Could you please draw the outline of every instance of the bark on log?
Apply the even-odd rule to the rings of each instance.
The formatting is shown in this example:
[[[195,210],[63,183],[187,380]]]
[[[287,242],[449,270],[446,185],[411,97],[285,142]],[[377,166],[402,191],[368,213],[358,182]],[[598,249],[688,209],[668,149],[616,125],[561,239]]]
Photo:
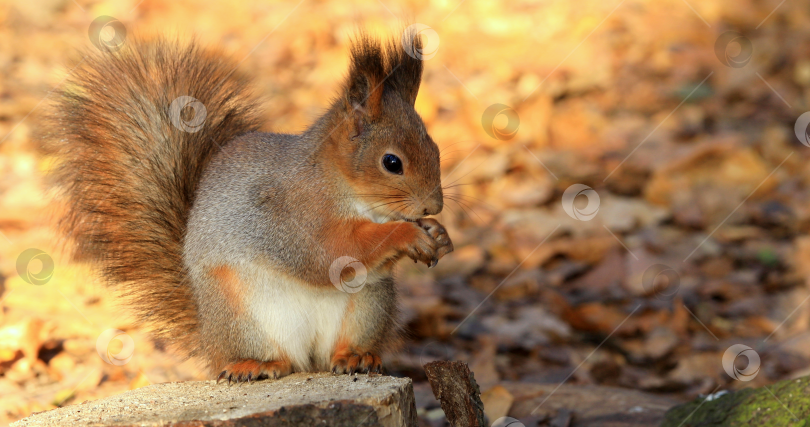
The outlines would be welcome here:
[[[484,408],[480,396],[480,391],[472,373],[466,363],[462,362],[437,361],[426,364],[424,367],[434,395],[439,401],[449,423],[454,427],[485,427]]]
[[[239,385],[217,384],[213,381],[168,383],[152,385],[99,400],[86,402],[36,414],[12,424],[13,427],[45,426],[175,426],[182,427],[217,426],[312,427],[417,427],[417,421],[412,384],[410,378],[396,378],[387,376],[312,374],[300,373],[277,380],[268,380]]]

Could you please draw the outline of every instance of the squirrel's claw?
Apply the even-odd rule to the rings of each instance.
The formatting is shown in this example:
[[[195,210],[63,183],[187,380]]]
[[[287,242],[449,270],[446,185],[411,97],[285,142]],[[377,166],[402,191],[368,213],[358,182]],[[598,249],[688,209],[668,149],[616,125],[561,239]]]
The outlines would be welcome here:
[[[369,352],[363,354],[353,353],[344,353],[333,357],[331,372],[334,374],[346,374],[353,375],[357,373],[362,373],[381,372],[382,366],[382,361],[379,355]]]
[[[234,383],[239,384],[245,382],[249,383],[254,380],[269,378],[277,379],[292,373],[292,367],[290,363],[285,361],[271,361],[243,360],[226,366],[217,379],[217,383],[227,376],[228,384]]]
[[[453,251],[453,244],[444,226],[434,219],[430,218],[421,218],[415,222],[417,226],[423,230],[426,235],[420,236],[410,249],[407,255],[416,261],[422,261],[430,268],[435,267],[440,259],[447,254]]]

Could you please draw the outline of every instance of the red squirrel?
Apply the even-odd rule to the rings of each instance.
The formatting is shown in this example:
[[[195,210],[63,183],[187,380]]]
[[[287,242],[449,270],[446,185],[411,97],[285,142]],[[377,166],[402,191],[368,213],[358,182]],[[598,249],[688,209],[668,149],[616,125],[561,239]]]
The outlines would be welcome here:
[[[157,338],[179,350],[182,355],[204,359],[211,376],[238,382],[281,377],[293,372],[330,371],[334,373],[381,372],[381,356],[400,340],[397,293],[393,279],[394,264],[403,256],[432,266],[454,248],[444,226],[426,216],[438,214],[443,208],[439,150],[414,107],[422,73],[421,43],[415,34],[405,34],[402,40],[383,42],[361,33],[352,43],[349,74],[327,111],[301,134],[259,133],[261,123],[257,97],[251,94],[248,80],[222,52],[158,38],[150,41],[128,41],[120,50],[95,52],[83,58],[58,94],[46,139],[58,162],[53,175],[68,210],[60,224],[79,255],[97,262],[105,279],[121,291],[140,322],[152,328]],[[365,281],[359,291],[343,292],[335,282],[350,279],[352,268],[341,269],[341,260],[352,260],[355,276],[362,270]]]

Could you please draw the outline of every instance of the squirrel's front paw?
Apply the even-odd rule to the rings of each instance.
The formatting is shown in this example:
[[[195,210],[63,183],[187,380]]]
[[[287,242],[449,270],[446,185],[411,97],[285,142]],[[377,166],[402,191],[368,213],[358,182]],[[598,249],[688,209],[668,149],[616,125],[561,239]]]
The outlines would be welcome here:
[[[370,352],[365,352],[363,355],[352,352],[338,353],[333,357],[331,363],[332,367],[331,370],[333,374],[342,374],[346,373],[351,375],[356,372],[369,373],[374,372],[381,373],[382,367],[381,357]]]
[[[438,261],[445,255],[453,251],[454,247],[444,227],[437,221],[431,218],[421,218],[414,223],[418,227],[424,232],[419,234],[415,242],[408,247],[407,255],[416,262],[421,261],[431,267],[435,266]]]
[[[217,383],[226,378],[227,378],[229,385],[232,381],[238,383],[244,381],[248,381],[269,378],[277,379],[290,374],[292,371],[291,363],[284,361],[265,361],[249,360],[243,360],[227,365],[217,378]]]

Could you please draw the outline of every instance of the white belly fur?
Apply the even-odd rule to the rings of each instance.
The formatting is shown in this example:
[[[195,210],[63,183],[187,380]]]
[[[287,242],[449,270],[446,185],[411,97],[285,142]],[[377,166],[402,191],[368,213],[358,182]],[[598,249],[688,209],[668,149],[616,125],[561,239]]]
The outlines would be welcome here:
[[[347,307],[350,295],[332,287],[317,288],[263,267],[253,265],[242,277],[255,288],[250,302],[249,311],[270,341],[276,343],[282,349],[292,364],[295,371],[328,370],[333,352]],[[266,354],[263,360],[271,360],[277,358],[279,354]]]

